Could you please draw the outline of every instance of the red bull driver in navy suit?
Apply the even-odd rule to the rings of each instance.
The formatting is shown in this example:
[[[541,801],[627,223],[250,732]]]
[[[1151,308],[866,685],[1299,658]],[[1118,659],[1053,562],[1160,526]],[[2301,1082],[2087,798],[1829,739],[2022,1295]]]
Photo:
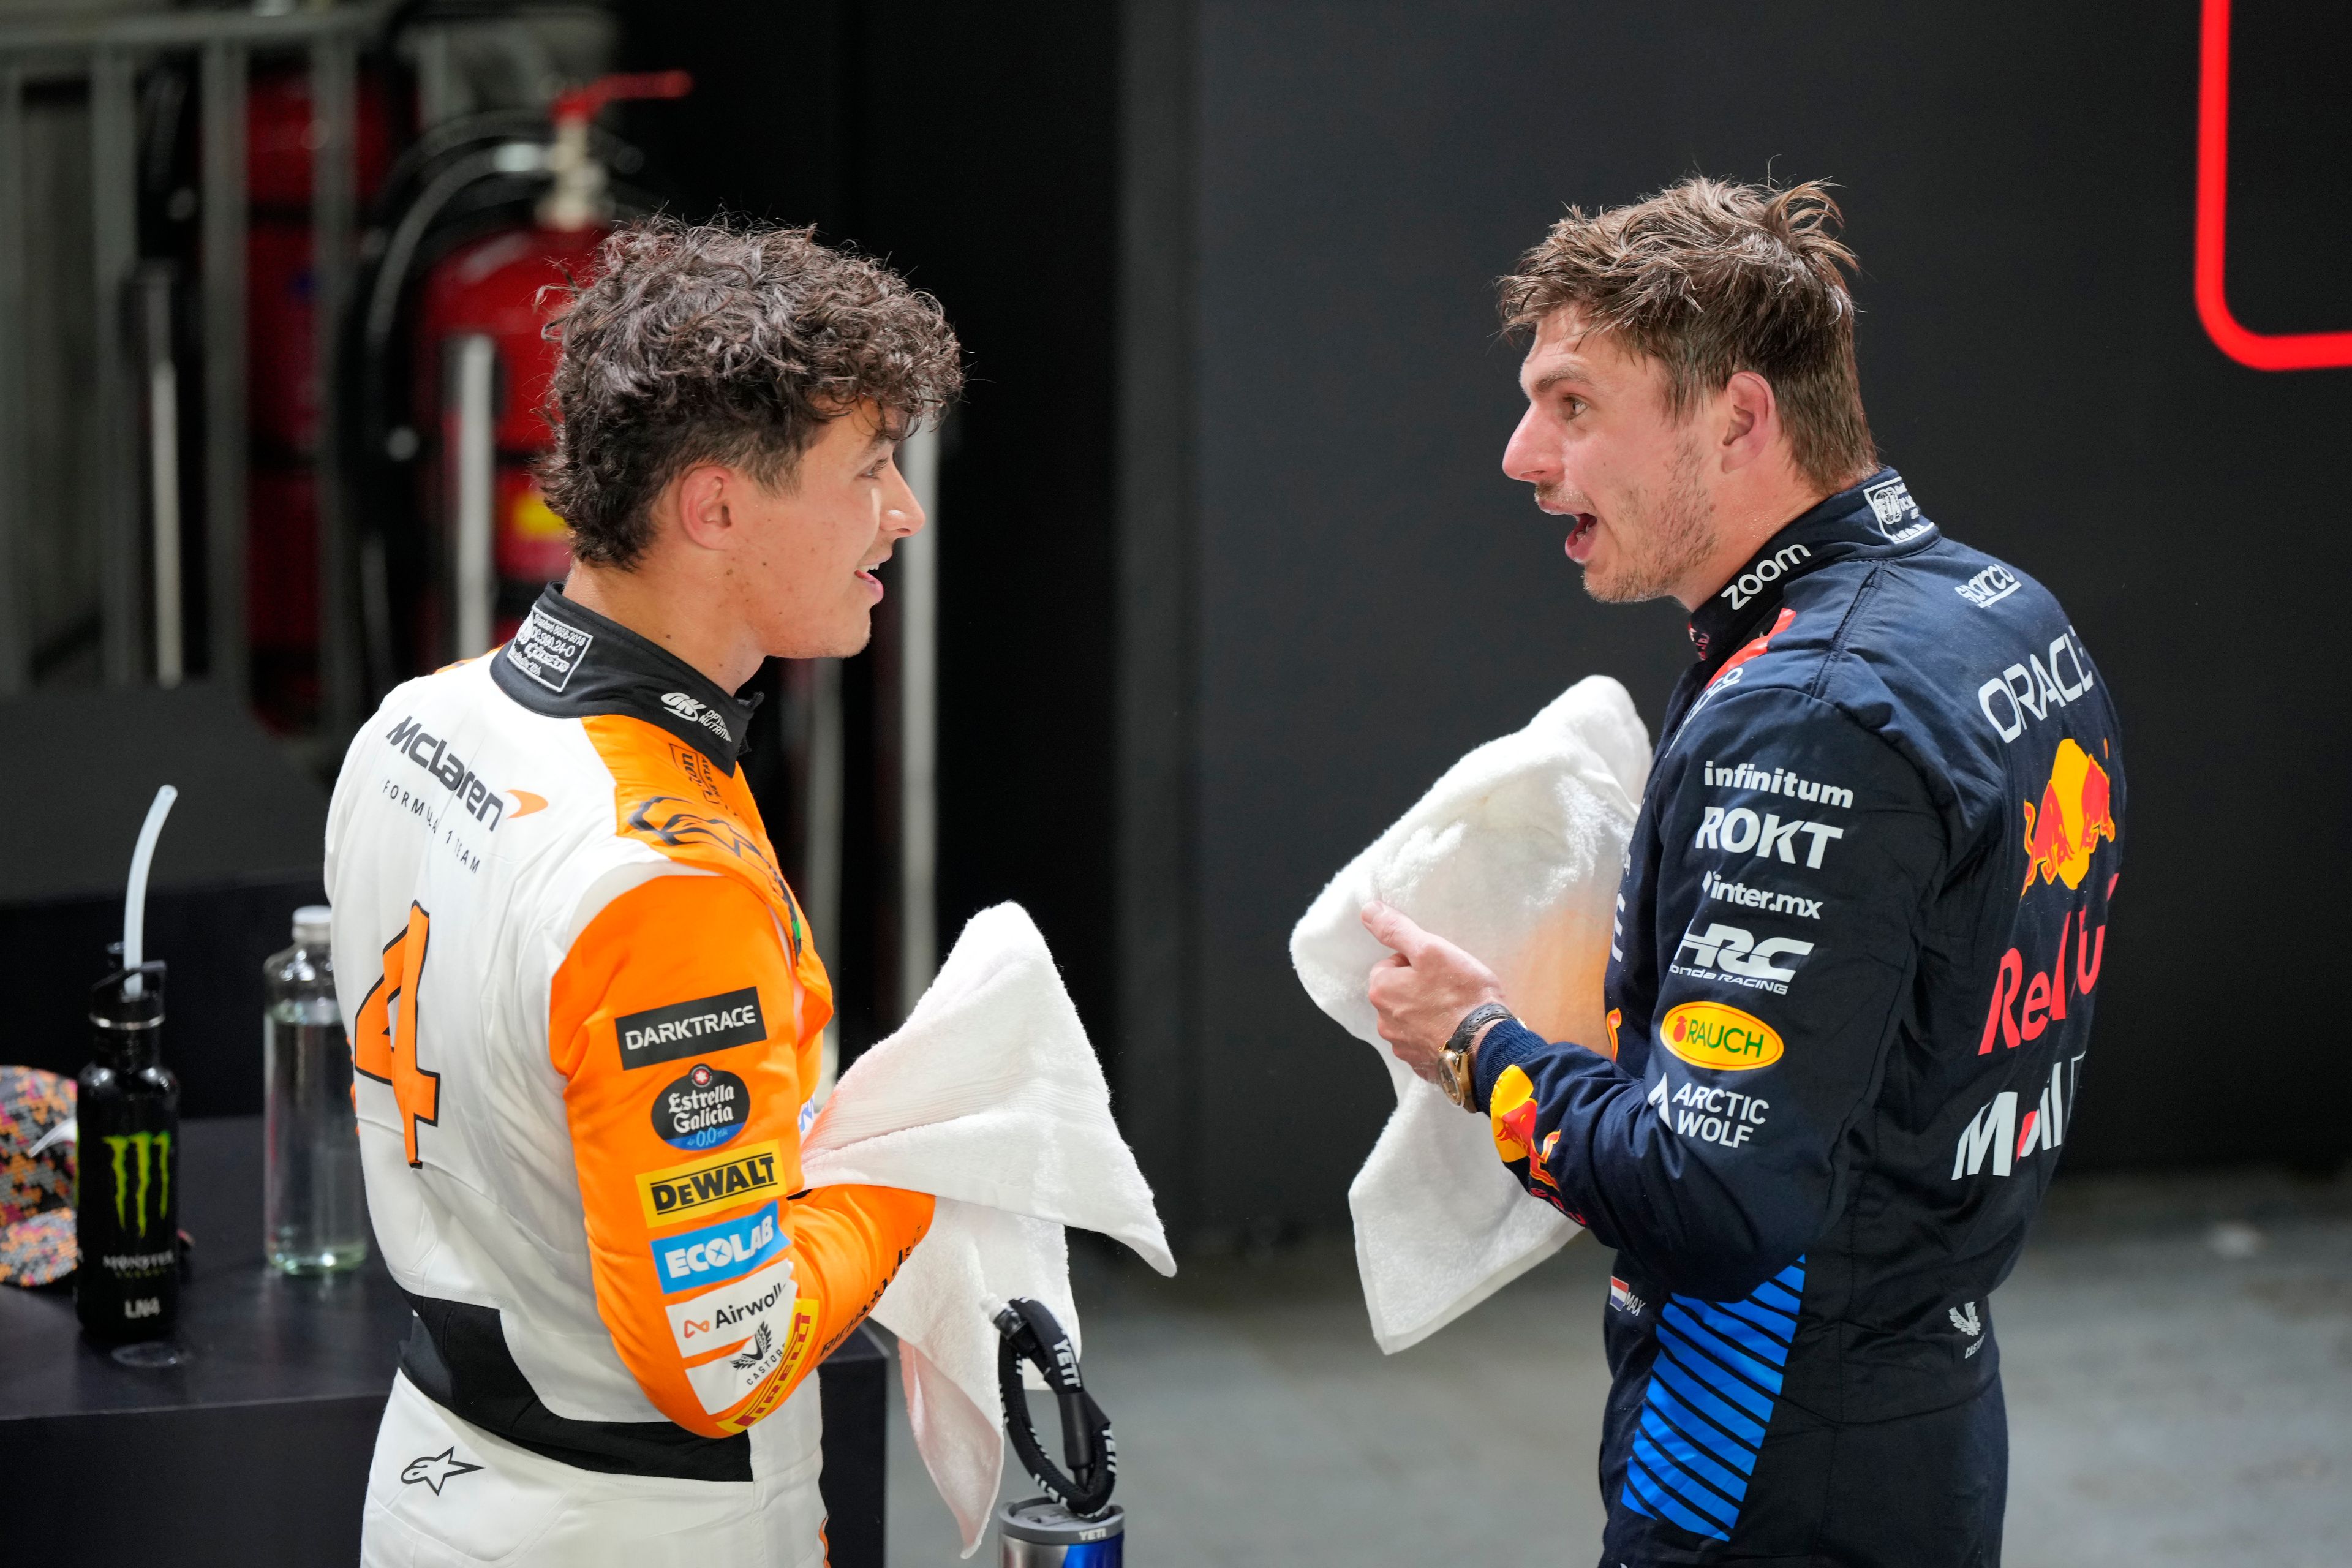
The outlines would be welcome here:
[[[2023,573],[1944,536],[1874,450],[1860,400],[1838,211],[1819,184],[1777,190],[1692,179],[1636,205],[1564,218],[1502,287],[1506,321],[1533,337],[1520,374],[1528,405],[1503,463],[1569,531],[1564,548],[1601,602],[1674,597],[1687,608],[1695,660],[1672,694],[1623,870],[1605,984],[1609,1039],[1549,1042],[1522,1026],[1483,963],[1381,904],[1363,918],[1393,955],[1371,971],[1369,992],[1397,1056],[1493,1125],[1498,1154],[1525,1185],[1618,1251],[1605,1335],[1613,1379],[1599,1467],[1609,1518],[1601,1563],[1988,1566],[2000,1562],[2008,1444],[1991,1296],[2013,1265],[2074,1121],[2119,868],[2126,794],[2120,737],[2103,677],[2055,597]]]

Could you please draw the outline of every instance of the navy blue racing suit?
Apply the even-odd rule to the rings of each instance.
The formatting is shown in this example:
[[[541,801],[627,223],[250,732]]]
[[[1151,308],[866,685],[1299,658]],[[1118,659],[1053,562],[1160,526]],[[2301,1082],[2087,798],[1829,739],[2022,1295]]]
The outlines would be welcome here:
[[[1476,1057],[1475,1090],[1501,1155],[1523,1184],[1618,1251],[1606,1330],[1613,1382],[1600,1465],[1609,1519],[1602,1563],[1996,1564],[2008,1453],[1990,1297],[2011,1268],[2053,1172],[2076,1103],[2118,869],[2125,784],[2116,720],[2095,662],[2053,595],[2021,572],[1939,535],[1891,468],[1789,523],[1691,621],[1699,659],[1673,694],[1623,871],[1606,988],[1609,1040],[1551,1044],[1508,1019],[1490,1030]]]

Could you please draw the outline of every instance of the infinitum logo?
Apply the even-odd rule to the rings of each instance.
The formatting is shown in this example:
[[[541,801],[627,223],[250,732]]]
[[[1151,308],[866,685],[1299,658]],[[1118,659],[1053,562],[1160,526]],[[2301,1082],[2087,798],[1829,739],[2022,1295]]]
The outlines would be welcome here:
[[[1781,795],[1847,809],[1854,805],[1852,790],[1801,778],[1788,769],[1777,766],[1767,769],[1744,762],[1727,767],[1709,761],[1704,764],[1704,782],[1711,787],[1730,788]]]

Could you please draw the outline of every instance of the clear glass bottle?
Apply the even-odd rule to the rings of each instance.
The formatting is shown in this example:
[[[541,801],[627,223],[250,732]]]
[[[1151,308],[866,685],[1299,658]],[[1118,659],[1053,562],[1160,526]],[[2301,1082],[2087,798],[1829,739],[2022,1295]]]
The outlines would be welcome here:
[[[352,1058],[338,1009],[330,950],[330,909],[306,905],[294,913],[293,946],[270,957],[265,965],[266,1152],[265,1247],[271,1265],[294,1274],[332,1273],[355,1268],[369,1255],[370,1235],[352,1098]]]

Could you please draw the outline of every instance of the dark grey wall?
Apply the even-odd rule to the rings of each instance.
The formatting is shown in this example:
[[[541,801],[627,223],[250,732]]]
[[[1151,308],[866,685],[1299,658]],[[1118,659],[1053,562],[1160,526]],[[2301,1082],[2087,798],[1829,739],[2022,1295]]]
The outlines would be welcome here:
[[[2134,816],[2091,1083],[2071,1164],[2344,1158],[2345,1026],[2327,1004],[2324,940],[2348,855],[2342,817],[2312,785],[2344,773],[2347,713],[2326,644],[2351,553],[2340,480],[2352,372],[2262,374],[2229,363],[2202,336],[2190,300],[2197,6],[2170,0],[2135,12],[2014,4],[1891,12],[1878,5],[1330,4],[1216,0],[1190,9],[1189,103],[1129,133],[1128,161],[1187,202],[1196,271],[1163,331],[1187,351],[1165,373],[1191,384],[1190,621],[1159,646],[1182,654],[1191,688],[1162,716],[1193,748],[1183,787],[1125,797],[1188,803],[1166,831],[1195,867],[1192,887],[1168,889],[1192,1058],[1125,1079],[1130,1119],[1182,1115],[1187,1132],[1153,1174],[1192,1195],[1183,1229],[1331,1221],[1388,1106],[1385,1079],[1302,994],[1286,963],[1286,930],[1322,881],[1470,744],[1516,726],[1568,682],[1596,670],[1623,679],[1652,720],[1687,649],[1672,608],[1604,609],[1585,600],[1552,525],[1496,468],[1517,410],[1514,350],[1496,341],[1488,284],[1567,203],[1618,204],[1687,173],[1838,178],[1861,257],[1864,389],[1881,443],[1946,530],[2033,571],[2060,594],[2113,687],[2131,745]],[[2352,327],[2323,215],[2289,181],[2344,175],[2307,143],[2347,133],[2342,100],[2308,62],[2344,55],[2275,6],[2246,5],[2240,25],[2241,311],[2260,327]]]

